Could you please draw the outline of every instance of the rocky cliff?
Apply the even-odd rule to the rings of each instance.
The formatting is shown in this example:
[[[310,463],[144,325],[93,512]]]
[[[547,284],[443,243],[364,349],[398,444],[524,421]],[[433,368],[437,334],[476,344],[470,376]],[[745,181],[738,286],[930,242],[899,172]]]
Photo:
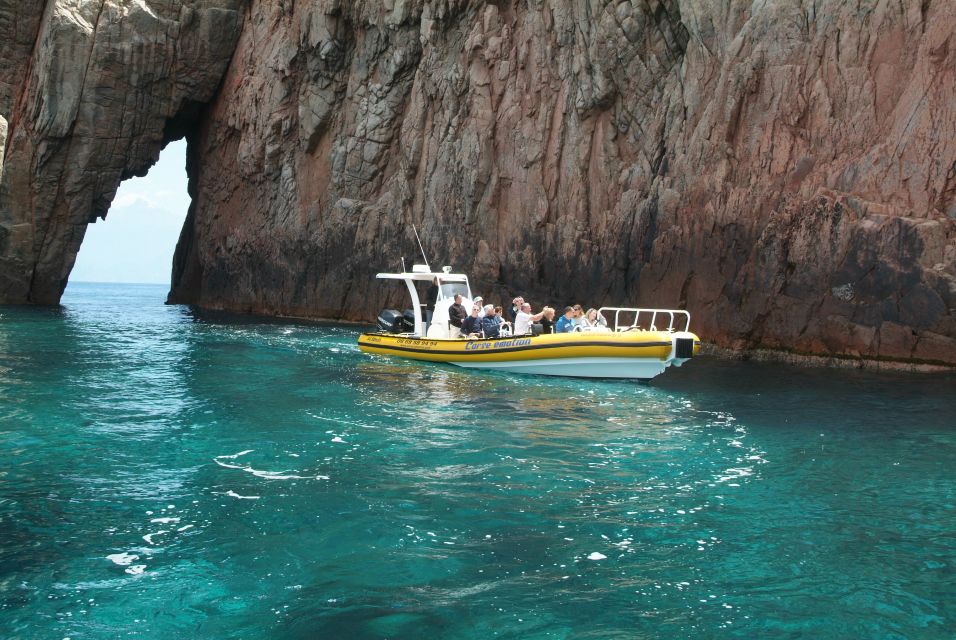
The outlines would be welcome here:
[[[620,303],[686,307],[704,338],[735,349],[766,347],[796,351],[956,364],[956,13],[956,5],[941,0],[744,2],[703,0],[302,0],[166,1],[0,0],[0,37],[15,44],[0,53],[6,69],[23,70],[0,80],[0,113],[9,123],[0,193],[0,299],[54,303],[61,293],[87,223],[105,214],[120,179],[146,171],[166,140],[187,136],[191,207],[175,257],[170,301],[255,312],[359,319],[373,317],[387,296],[369,276],[418,254],[410,226],[417,225],[433,265],[449,263],[472,274],[477,290],[503,301],[518,292],[541,302]]]

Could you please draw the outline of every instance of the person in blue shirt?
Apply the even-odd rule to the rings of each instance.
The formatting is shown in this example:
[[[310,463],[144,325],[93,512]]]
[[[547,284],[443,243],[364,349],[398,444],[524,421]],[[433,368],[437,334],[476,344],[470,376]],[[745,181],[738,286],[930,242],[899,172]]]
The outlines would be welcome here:
[[[574,310],[571,306],[567,306],[562,317],[558,319],[555,325],[555,333],[573,332],[575,324],[572,317]]]
[[[481,318],[481,329],[485,338],[498,338],[500,331],[500,324],[496,317],[494,306],[489,304],[484,307],[484,317]]]

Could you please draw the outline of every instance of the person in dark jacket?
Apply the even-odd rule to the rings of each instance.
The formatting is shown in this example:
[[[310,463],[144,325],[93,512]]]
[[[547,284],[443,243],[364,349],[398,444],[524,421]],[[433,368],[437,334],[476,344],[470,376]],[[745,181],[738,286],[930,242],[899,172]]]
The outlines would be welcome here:
[[[481,328],[484,338],[495,338],[499,337],[500,325],[495,313],[495,309],[494,306],[489,304],[484,307],[485,314],[483,318],[481,318]]]
[[[471,314],[463,320],[461,330],[462,335],[472,338],[481,337],[481,319],[479,316],[479,309],[478,305],[473,305]]]
[[[462,299],[461,294],[456,294],[454,298],[454,302],[449,308],[450,337],[455,338],[461,337],[462,333],[462,323],[468,315],[467,311],[461,303]]]
[[[505,320],[512,323],[516,320],[518,314],[521,310],[524,303],[523,297],[519,296],[513,299],[512,305],[508,308],[508,314]]]
[[[548,334],[554,333],[554,324],[555,309],[549,306],[545,306],[541,313],[540,323],[542,326],[543,333]]]
[[[426,291],[425,301],[426,305],[426,322],[431,324],[431,321],[437,300],[439,289],[438,282],[438,278],[436,277]]]

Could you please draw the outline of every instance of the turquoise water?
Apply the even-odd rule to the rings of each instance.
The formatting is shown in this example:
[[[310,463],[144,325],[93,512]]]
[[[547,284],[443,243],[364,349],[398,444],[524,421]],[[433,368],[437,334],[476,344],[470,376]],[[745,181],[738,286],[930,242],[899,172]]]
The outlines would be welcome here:
[[[0,308],[0,637],[5,638],[754,638],[956,638],[956,377],[817,370],[698,359],[647,384],[508,376],[371,357],[356,351],[354,327],[289,324],[205,315],[161,304],[166,290],[155,286],[70,284],[60,309]]]

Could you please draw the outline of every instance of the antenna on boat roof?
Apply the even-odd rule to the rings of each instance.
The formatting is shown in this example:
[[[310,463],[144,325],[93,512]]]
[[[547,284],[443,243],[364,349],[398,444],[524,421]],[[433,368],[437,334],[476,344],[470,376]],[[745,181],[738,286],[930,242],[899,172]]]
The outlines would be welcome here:
[[[404,261],[404,257],[401,257],[402,273],[406,272],[405,262]]]
[[[428,266],[428,261],[426,256],[420,239],[416,228],[413,224],[413,230],[424,260],[426,266]]]

